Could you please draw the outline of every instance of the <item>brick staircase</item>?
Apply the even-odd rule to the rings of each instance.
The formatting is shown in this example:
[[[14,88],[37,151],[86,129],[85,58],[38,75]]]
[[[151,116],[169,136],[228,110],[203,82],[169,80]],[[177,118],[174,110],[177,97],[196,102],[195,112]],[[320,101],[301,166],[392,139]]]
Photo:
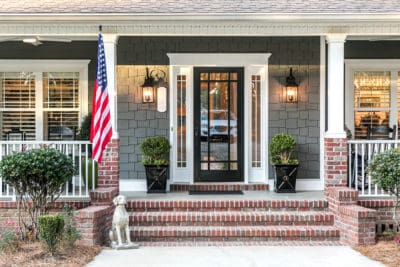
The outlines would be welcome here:
[[[301,242],[305,244],[310,244],[314,242],[339,245],[339,231],[333,226],[334,220],[333,214],[328,211],[328,202],[324,200],[229,200],[222,199],[216,200],[149,200],[131,200],[128,204],[128,209],[131,213],[130,220],[132,239],[145,245],[163,245],[168,244],[177,245],[181,244],[188,245],[204,244],[208,245],[217,243],[228,245],[239,242],[255,243],[259,242],[286,243]]]

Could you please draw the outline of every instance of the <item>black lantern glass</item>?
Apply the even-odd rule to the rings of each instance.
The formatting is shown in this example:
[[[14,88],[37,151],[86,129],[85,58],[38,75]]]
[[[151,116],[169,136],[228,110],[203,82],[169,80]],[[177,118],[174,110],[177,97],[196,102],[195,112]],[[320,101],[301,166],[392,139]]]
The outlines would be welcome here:
[[[285,96],[287,104],[288,103],[297,103],[298,101],[298,85],[295,80],[295,78],[292,73],[292,68],[290,68],[290,73],[288,77],[286,79]]]

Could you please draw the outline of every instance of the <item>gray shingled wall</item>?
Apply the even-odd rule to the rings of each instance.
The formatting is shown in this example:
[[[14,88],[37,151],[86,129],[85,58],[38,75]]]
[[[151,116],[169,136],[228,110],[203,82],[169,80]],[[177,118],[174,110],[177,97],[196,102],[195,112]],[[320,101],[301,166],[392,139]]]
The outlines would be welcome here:
[[[120,170],[122,179],[144,179],[145,175],[143,166],[140,162],[140,155],[138,146],[144,138],[155,134],[168,135],[169,120],[168,113],[157,113],[155,104],[140,104],[139,76],[143,74],[145,65],[160,65],[166,67],[169,63],[167,53],[221,52],[240,53],[252,52],[256,53],[272,53],[269,65],[269,108],[270,138],[274,133],[283,132],[294,134],[298,142],[297,150],[300,158],[301,167],[298,174],[298,178],[319,178],[319,67],[320,43],[318,37],[297,38],[259,37],[249,38],[228,37],[121,37],[118,44],[118,86],[118,123],[120,138]],[[282,87],[288,74],[289,67],[293,67],[295,77],[299,83],[299,104],[284,104],[282,98]]]

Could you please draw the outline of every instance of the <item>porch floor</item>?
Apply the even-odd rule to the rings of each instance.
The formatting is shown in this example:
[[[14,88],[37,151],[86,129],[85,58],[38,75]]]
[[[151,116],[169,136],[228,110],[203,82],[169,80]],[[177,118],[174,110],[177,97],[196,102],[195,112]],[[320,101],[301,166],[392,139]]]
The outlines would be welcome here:
[[[242,195],[191,195],[187,192],[170,192],[163,194],[148,194],[145,192],[127,192],[121,191],[120,194],[126,196],[128,200],[137,200],[141,199],[148,200],[325,200],[324,196],[323,191],[303,191],[295,193],[277,193],[270,191],[267,192],[263,191],[242,191],[245,193]]]

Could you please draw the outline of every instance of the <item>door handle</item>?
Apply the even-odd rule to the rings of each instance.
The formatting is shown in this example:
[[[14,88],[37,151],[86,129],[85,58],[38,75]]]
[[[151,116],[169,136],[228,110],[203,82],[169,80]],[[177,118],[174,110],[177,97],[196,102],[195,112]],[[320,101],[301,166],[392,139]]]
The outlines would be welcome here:
[[[199,127],[194,127],[194,134],[196,138],[199,134]]]

